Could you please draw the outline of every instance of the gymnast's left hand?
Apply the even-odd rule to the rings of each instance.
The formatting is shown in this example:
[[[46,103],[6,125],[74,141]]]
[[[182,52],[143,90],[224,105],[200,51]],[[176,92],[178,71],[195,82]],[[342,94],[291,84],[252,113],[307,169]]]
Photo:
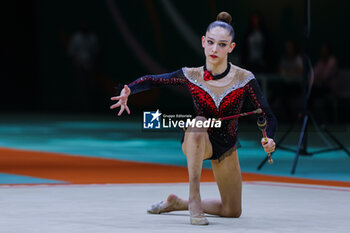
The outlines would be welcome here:
[[[261,143],[266,153],[271,153],[275,151],[275,147],[276,145],[273,139],[269,138],[267,138],[267,143],[266,143],[264,138],[262,138],[261,141]]]

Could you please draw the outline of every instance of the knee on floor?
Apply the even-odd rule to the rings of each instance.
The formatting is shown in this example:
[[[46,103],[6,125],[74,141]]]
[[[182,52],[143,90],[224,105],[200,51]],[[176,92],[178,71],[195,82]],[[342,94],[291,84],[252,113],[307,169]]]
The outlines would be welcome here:
[[[241,216],[242,212],[241,207],[240,209],[234,208],[228,208],[230,209],[226,209],[222,211],[221,215],[222,217],[235,218],[239,218]]]

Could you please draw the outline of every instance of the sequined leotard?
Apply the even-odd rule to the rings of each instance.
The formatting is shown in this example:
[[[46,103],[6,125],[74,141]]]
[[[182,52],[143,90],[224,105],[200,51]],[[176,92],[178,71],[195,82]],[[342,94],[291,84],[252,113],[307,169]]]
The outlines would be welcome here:
[[[252,73],[236,66],[230,64],[229,71],[225,77],[228,84],[222,87],[218,87],[209,84],[211,81],[204,81],[203,76],[204,70],[203,66],[196,68],[189,68],[185,67],[181,69],[171,73],[156,75],[148,75],[140,78],[128,85],[132,94],[151,89],[153,87],[157,87],[165,85],[180,85],[188,88],[192,96],[197,117],[198,116],[203,116],[208,119],[211,118],[219,118],[239,114],[243,105],[246,95],[250,96],[250,99],[255,107],[263,110],[263,114],[267,121],[267,135],[270,139],[274,137],[277,125],[277,121],[260,89],[259,84]],[[208,131],[209,138],[212,144],[213,152],[211,159],[222,159],[227,155],[234,150],[237,139],[237,133],[238,119],[236,119],[222,121],[221,128],[209,128]]]

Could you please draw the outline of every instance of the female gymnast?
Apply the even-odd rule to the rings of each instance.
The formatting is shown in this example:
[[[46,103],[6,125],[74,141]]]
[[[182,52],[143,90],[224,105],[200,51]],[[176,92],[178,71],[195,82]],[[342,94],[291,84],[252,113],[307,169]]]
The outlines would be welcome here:
[[[110,99],[119,101],[111,106],[111,110],[120,106],[119,117],[125,109],[129,115],[130,113],[127,103],[129,95],[163,85],[180,85],[188,88],[192,96],[198,121],[204,121],[209,118],[219,118],[239,114],[246,96],[256,107],[262,109],[262,114],[267,120],[267,144],[263,137],[261,143],[266,153],[272,153],[275,149],[275,143],[273,139],[277,125],[277,121],[261,91],[257,81],[252,73],[227,62],[228,54],[232,52],[236,45],[233,41],[234,37],[234,31],[231,25],[231,16],[226,12],[221,12],[215,21],[208,26],[206,33],[202,38],[202,44],[206,59],[205,65],[197,68],[189,68],[185,67],[172,73],[144,76],[124,87],[119,95]],[[171,193],[167,199],[151,206],[148,212],[154,214],[182,210],[190,210],[190,223],[196,225],[205,225],[209,223],[204,213],[226,217],[239,218],[242,212],[241,203],[242,183],[240,167],[236,147],[238,118],[222,121],[221,128],[202,128],[190,127],[186,129],[182,143],[182,149],[187,158],[187,162],[189,178],[189,199],[182,199]],[[221,200],[201,200],[200,191],[200,180],[203,160],[210,159],[214,175],[220,192]]]

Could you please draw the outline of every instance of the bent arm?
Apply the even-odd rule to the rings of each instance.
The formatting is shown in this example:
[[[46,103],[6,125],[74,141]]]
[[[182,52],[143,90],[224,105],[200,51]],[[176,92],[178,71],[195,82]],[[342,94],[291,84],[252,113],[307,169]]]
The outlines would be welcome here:
[[[256,108],[261,108],[263,112],[262,111],[262,115],[266,118],[267,122],[267,126],[266,133],[268,138],[274,138],[277,128],[277,119],[273,113],[265,97],[262,92],[257,80],[254,78],[247,84],[248,90],[249,95],[252,102]]]

